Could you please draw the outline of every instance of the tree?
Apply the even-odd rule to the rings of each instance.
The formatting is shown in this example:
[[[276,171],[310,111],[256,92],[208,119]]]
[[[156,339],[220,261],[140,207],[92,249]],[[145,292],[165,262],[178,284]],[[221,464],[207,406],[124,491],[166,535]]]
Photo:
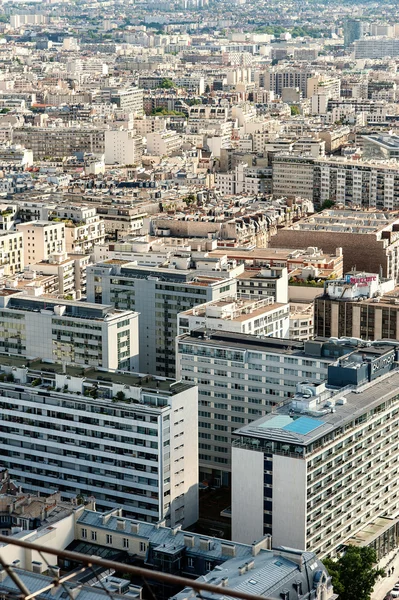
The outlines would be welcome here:
[[[173,81],[167,78],[164,78],[161,83],[160,87],[163,89],[169,89],[174,88],[174,84]]]
[[[340,600],[369,600],[375,584],[378,578],[385,575],[384,570],[376,567],[377,557],[375,550],[369,547],[359,547],[349,546],[346,550],[345,554],[337,560],[333,560],[328,558],[323,560],[325,566],[331,575],[334,592],[339,595]]]
[[[290,109],[291,111],[291,115],[294,116],[298,115],[300,114],[300,110],[298,106],[296,105],[291,105]]]
[[[335,203],[333,200],[327,199],[320,205],[320,211],[334,207]]]

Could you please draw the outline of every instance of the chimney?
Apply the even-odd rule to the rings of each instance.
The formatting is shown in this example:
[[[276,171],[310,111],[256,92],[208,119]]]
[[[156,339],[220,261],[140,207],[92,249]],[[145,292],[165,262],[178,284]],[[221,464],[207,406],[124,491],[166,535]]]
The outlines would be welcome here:
[[[6,580],[7,575],[6,571],[2,568],[0,570],[0,582],[4,582],[5,578]]]
[[[221,581],[222,587],[227,587],[228,585],[229,580],[228,577],[223,577]]]
[[[32,561],[32,571],[35,573],[39,573],[40,575],[43,571],[44,570],[42,562],[36,561]]]
[[[102,525],[106,525],[111,515],[109,514],[103,514],[101,518],[102,520]]]
[[[50,565],[49,568],[50,574],[55,577],[59,577],[60,573],[60,567],[56,565]]]
[[[131,533],[139,534],[140,524],[137,522],[131,522]]]
[[[253,569],[255,565],[254,564],[254,560],[252,560],[245,563],[246,567],[247,572],[248,571]]]
[[[192,535],[186,535],[185,533],[184,538],[184,545],[187,547],[194,547],[195,543],[195,537]]]
[[[211,548],[211,541],[208,539],[204,538],[200,538],[200,550],[207,551],[209,551]]]
[[[177,536],[176,535],[181,529],[181,525],[182,524],[178,525],[174,527],[173,527],[171,531],[173,536]]]
[[[228,556],[231,557],[235,557],[236,553],[236,548],[235,544],[228,544],[224,542],[222,542],[221,547],[222,555]]]
[[[124,531],[125,529],[125,520],[123,519],[117,519],[117,530]]]

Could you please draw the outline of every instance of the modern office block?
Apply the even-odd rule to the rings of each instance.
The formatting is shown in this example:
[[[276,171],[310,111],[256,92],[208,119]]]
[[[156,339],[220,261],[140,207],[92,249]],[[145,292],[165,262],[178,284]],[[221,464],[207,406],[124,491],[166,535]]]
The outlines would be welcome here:
[[[365,344],[330,367],[327,383],[334,387],[304,381],[297,386],[296,394],[288,405],[236,431],[232,452],[232,537],[241,541],[256,538],[259,532],[272,534],[274,543],[314,551],[318,556],[335,555],[348,543],[375,546],[379,558],[393,549],[385,541],[388,530],[393,531],[396,545],[399,489],[399,432],[399,373],[397,369],[397,349],[387,342],[377,342],[370,346]]]
[[[362,20],[357,19],[347,19],[344,23],[344,46],[347,47],[357,40],[362,39],[363,35],[363,29],[364,29]]]
[[[13,379],[14,383],[1,383],[0,420],[0,453],[3,466],[28,490],[38,492],[58,489],[65,498],[94,495],[98,504],[106,510],[120,504],[128,516],[153,523],[165,519],[169,525],[182,524],[188,526],[198,519],[198,492],[197,391],[194,385],[141,375],[117,373],[91,368],[64,367],[64,365],[4,355],[0,357],[0,369],[6,380]]]

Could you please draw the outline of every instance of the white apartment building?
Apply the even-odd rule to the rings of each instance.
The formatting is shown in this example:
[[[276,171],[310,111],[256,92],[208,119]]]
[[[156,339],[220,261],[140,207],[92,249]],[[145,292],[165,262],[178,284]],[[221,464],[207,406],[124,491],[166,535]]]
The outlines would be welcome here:
[[[19,145],[14,145],[6,144],[0,148],[0,166],[11,166],[19,168],[25,168],[29,167],[33,165],[33,155],[32,150],[27,149]]]
[[[36,272],[45,275],[56,275],[58,283],[58,293],[79,300],[86,289],[86,271],[88,264],[91,264],[91,255],[69,255],[66,253],[55,253],[49,257],[48,261],[42,261],[31,266],[31,272],[34,279]]]
[[[112,369],[138,370],[139,339],[138,332],[138,314],[128,310],[117,310],[113,306],[47,298],[27,297],[24,293],[12,288],[6,288],[0,291],[0,352],[20,355],[27,358],[39,356],[41,359],[59,361],[68,364],[95,366]]]
[[[165,130],[168,122],[170,121],[170,117],[150,116],[146,116],[134,119],[134,132],[141,136],[145,136],[150,133]]]
[[[97,213],[101,218],[105,226],[105,233],[120,236],[135,235],[139,234],[143,226],[146,213],[138,213],[136,209],[115,207],[111,206],[102,206],[97,208]],[[96,244],[93,250],[96,256],[101,256],[101,251],[98,255],[98,250],[99,244]],[[107,254],[102,256],[102,258],[112,258],[113,256]],[[105,246],[100,247],[105,250]]]
[[[281,338],[287,338],[289,333],[289,309],[288,304],[277,304],[272,296],[257,299],[245,300],[247,299],[227,298],[196,306],[189,310],[178,314],[178,335],[190,333],[194,330],[201,328],[218,331],[224,331],[242,333],[265,337],[269,336]]]
[[[289,335],[290,339],[299,340],[309,340],[313,338],[314,334],[314,304],[307,302],[299,303],[301,302],[290,302],[289,307],[290,307],[289,326]]]
[[[24,260],[25,265],[48,259],[50,255],[59,252],[66,252],[66,244],[65,227],[64,223],[60,223],[47,221],[29,221],[31,222],[18,223],[15,229],[23,234]]]
[[[163,131],[148,133],[146,137],[147,149],[147,154],[154,156],[170,156],[178,152],[182,145],[182,138],[176,131],[168,130]]]
[[[286,266],[276,267],[275,266],[257,269],[252,266],[252,268],[243,272],[237,276],[237,292],[239,296],[254,299],[260,298],[268,296],[272,296],[276,302],[284,304],[288,302],[288,270]],[[244,256],[242,260],[245,260],[245,254]]]
[[[14,383],[0,383],[1,394],[0,409],[0,450],[3,465],[23,486],[24,490],[43,493],[56,488],[64,498],[95,495],[97,504],[105,510],[121,505],[126,516],[152,524],[164,520],[171,526],[193,524],[198,518],[198,496],[197,391],[195,386],[145,375],[114,373],[94,368],[79,372],[74,368],[55,363],[32,361],[26,366],[26,360],[16,357],[0,356],[0,370],[13,378]]]
[[[313,199],[314,190],[313,175],[313,159],[304,157],[297,157],[288,155],[274,157],[273,164],[273,194],[289,197],[298,196],[305,198]]]
[[[240,541],[256,539],[257,532],[270,533],[276,546],[287,545],[314,552],[321,558],[339,553],[347,545],[369,545],[375,548],[379,559],[394,547],[388,539],[393,531],[395,545],[398,516],[399,472],[398,460],[399,444],[399,374],[396,368],[390,372],[397,360],[396,349],[380,341],[370,348],[362,347],[340,359],[338,364],[330,368],[329,382],[336,387],[334,391],[322,385],[313,385],[306,381],[298,385],[296,394],[290,404],[236,431],[232,452],[232,537]]]
[[[0,266],[6,276],[14,275],[16,273],[22,272],[24,268],[24,253],[23,234],[20,232],[0,231]]]
[[[105,239],[105,222],[97,215],[85,223],[77,224],[70,222],[66,223],[65,234],[66,249],[68,253],[87,253],[91,251],[95,245],[104,243]]]
[[[87,269],[87,297],[90,302],[99,302],[113,305],[117,308],[125,310],[136,310],[140,315],[139,323],[140,331],[140,371],[166,376],[175,376],[175,340],[177,333],[177,314],[198,304],[236,294],[236,281],[234,277],[235,271],[230,271],[228,265],[222,270],[220,261],[209,261],[213,268],[189,268],[191,260],[189,256],[174,256],[169,267],[150,265],[143,266],[121,260],[105,261]]]
[[[123,129],[118,129],[116,130],[107,130],[105,133],[105,163],[108,165],[118,164],[123,165],[141,165],[143,148],[142,135],[136,135],[133,130]]]
[[[368,37],[354,42],[354,59],[364,59],[368,58],[373,59],[380,59],[387,57],[396,58],[399,54],[399,38],[381,37]]]
[[[198,386],[199,394],[199,453],[200,479],[215,483],[228,485],[230,480],[232,432],[238,427],[247,424],[285,403],[295,395],[296,384],[305,379],[318,384],[326,379],[328,366],[334,361],[333,354],[322,356],[326,352],[324,342],[315,342],[313,346],[297,341],[273,338],[258,338],[252,335],[202,330],[179,336],[176,341],[176,375],[184,381],[190,381]],[[343,351],[341,346],[337,351]]]

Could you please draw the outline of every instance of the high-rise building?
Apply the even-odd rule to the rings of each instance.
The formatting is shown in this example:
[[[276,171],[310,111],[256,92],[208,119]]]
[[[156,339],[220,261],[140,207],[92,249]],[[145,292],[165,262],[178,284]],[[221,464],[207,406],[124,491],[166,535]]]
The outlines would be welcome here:
[[[252,335],[199,329],[177,339],[176,377],[197,384],[199,392],[199,452],[200,480],[218,484],[230,485],[232,432],[239,426],[247,425],[262,415],[289,401],[295,394],[296,385],[303,380],[318,384],[326,380],[328,367],[339,355],[354,349],[349,344],[335,345],[325,340],[305,342],[273,338],[258,338]]]
[[[399,449],[399,373],[397,369],[397,349],[388,343],[379,342],[357,348],[329,367],[328,384],[333,387],[304,381],[298,385],[291,403],[235,432],[236,439],[232,449],[232,537],[240,541],[252,540],[266,533],[272,534],[274,544],[291,546],[312,551],[320,557],[337,554],[346,544],[369,545],[376,549],[379,559],[397,544],[397,528],[399,481],[398,453]]]
[[[344,24],[344,46],[347,47],[357,40],[362,39],[363,35],[363,22],[358,19],[347,19]]]
[[[140,315],[139,321],[140,341],[140,372],[174,377],[175,371],[175,340],[177,333],[177,314],[199,304],[226,297],[236,295],[236,281],[227,270],[218,272],[189,268],[190,259],[176,256],[170,267],[146,267],[124,261],[109,260],[87,269],[87,297],[89,301],[110,304],[121,310],[136,310]],[[214,269],[218,267],[220,262],[208,259]]]
[[[194,385],[154,377],[89,368],[81,369],[60,364],[3,355],[0,359],[0,368],[9,383],[0,383],[1,394],[0,409],[0,451],[2,463],[27,491],[42,492],[56,489],[66,498],[94,494],[98,505],[105,509],[113,508],[115,504],[122,505],[127,516],[152,523],[165,519],[168,524],[188,526],[198,520],[198,494],[197,391]]]

